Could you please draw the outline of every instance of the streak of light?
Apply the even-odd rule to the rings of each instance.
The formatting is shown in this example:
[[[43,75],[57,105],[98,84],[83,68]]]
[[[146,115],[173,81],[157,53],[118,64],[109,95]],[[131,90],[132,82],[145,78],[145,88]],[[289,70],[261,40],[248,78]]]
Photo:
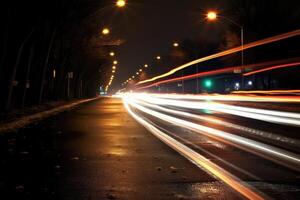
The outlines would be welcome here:
[[[300,63],[299,60],[298,56],[297,58],[293,58],[281,60],[271,61],[259,63],[252,64],[241,66],[228,67],[226,68],[214,70],[207,71],[180,77],[168,79],[166,80],[158,81],[149,85],[137,88],[137,90],[145,89],[160,85],[162,84],[175,82],[185,80],[187,80],[199,77],[215,75],[225,73],[231,73],[235,71],[236,70],[240,70],[250,68],[252,69],[257,68],[262,66],[271,65],[275,65],[277,66],[268,67],[271,68],[286,65],[295,65],[295,63]],[[292,63],[287,63],[287,62],[295,61]],[[297,61],[299,62],[294,62]]]
[[[187,118],[200,120],[219,125],[245,132],[251,135],[253,135],[265,138],[269,140],[278,141],[292,145],[296,146],[300,145],[300,141],[295,139],[282,136],[272,133],[259,130],[239,125],[213,118],[206,116],[202,116],[181,111],[171,109],[144,102],[139,100],[133,100],[135,99],[132,100],[138,104],[139,104],[158,110],[172,114],[179,116],[187,117]]]
[[[188,95],[176,94],[152,94],[153,96],[162,98],[173,99],[180,99],[195,100],[216,101],[234,101],[241,102],[239,101],[246,102],[265,102],[290,103],[300,103],[300,98],[296,96],[259,96],[231,95],[222,95],[218,94],[206,95],[192,95],[186,94]],[[234,92],[234,94],[237,93],[247,93],[247,92],[251,93],[251,91],[242,91],[238,92]],[[262,94],[271,94],[273,93],[268,93],[268,91],[263,91]],[[278,92],[284,93],[286,91],[282,90],[275,90]],[[291,91],[296,92],[300,92],[300,90],[288,90]],[[273,92],[276,93],[275,91]]]
[[[261,109],[250,108],[237,106],[228,105],[219,103],[209,102],[195,102],[179,100],[175,100],[155,98],[148,95],[142,94],[144,95],[138,95],[137,98],[149,103],[153,103],[159,105],[171,105],[171,106],[187,108],[192,109],[202,109],[220,112],[254,119],[264,121],[281,124],[291,125],[296,126],[300,126],[300,114],[296,113],[277,111]]]
[[[176,82],[179,81],[191,79],[198,77],[206,76],[211,75],[219,74],[228,72],[232,72],[235,69],[237,69],[237,67],[231,67],[229,68],[216,70],[194,74],[181,77],[174,78],[157,82],[154,83],[146,86],[137,88],[139,90],[149,88],[160,85],[166,83]]]
[[[226,165],[229,166],[234,169],[248,176],[253,179],[257,180],[262,181],[262,179],[247,171],[227,161],[216,155],[194,143],[169,131],[161,127],[158,128],[166,132],[174,138],[176,138],[182,141],[186,144],[187,144],[192,147],[194,148],[192,149],[197,149],[201,151],[219,161],[220,161]]]
[[[249,199],[257,200],[264,199],[255,189],[250,186],[245,184],[239,179],[227,171],[212,162],[198,153],[174,139],[158,129],[136,114],[132,111],[128,104],[127,100],[125,98],[124,103],[125,107],[128,112],[135,119],[147,129],[155,136],[173,149],[178,152],[200,168],[205,169],[208,173],[213,175],[221,180],[241,194]]]
[[[300,29],[293,31],[284,34],[278,35],[264,39],[249,43],[242,46],[237,47],[224,51],[208,56],[192,61],[180,66],[173,69],[168,72],[146,80],[141,81],[137,84],[141,84],[154,81],[171,75],[178,71],[193,65],[199,63],[210,60],[212,59],[221,57],[235,53],[255,47],[266,44],[279,41],[285,39],[300,35]]]
[[[265,144],[249,139],[223,131],[212,128],[174,117],[149,109],[136,103],[129,98],[125,98],[126,102],[135,108],[143,112],[153,116],[167,122],[181,126],[188,129],[215,139],[220,140],[224,142],[224,140],[238,147],[246,150],[256,154],[260,156],[265,157],[278,163],[299,171],[300,163],[300,159],[299,155],[292,153],[282,149]]]
[[[247,76],[259,73],[268,71],[277,69],[289,67],[298,66],[300,65],[300,62],[295,62],[297,63],[292,63],[280,65],[270,67],[254,71],[243,74],[245,76]]]
[[[299,93],[300,95],[300,90],[251,90],[253,91],[249,90],[251,91],[235,91],[231,93],[236,94],[270,94],[268,95],[273,94],[295,94]]]

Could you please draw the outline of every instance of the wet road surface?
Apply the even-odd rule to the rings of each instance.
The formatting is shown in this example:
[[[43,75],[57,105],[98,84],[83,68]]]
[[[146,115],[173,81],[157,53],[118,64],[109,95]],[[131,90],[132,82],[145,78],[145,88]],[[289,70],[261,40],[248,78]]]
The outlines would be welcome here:
[[[16,132],[0,135],[0,154],[1,158],[0,173],[0,191],[2,199],[79,199],[167,199],[244,199],[241,195],[230,187],[198,167],[160,141],[138,123],[126,112],[120,99],[113,99],[106,98],[83,104],[77,108],[32,125]]]

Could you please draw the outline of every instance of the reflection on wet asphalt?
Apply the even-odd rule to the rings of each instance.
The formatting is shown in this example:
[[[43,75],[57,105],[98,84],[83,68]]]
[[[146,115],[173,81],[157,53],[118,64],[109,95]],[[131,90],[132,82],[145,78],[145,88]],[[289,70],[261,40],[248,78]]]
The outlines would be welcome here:
[[[10,133],[0,136],[1,171],[0,176],[0,192],[5,199],[81,199],[203,199],[239,199],[243,198],[229,187],[198,168],[193,164],[161,142],[147,131],[126,113],[121,100],[117,99],[101,99],[96,101],[84,104],[75,109],[50,118],[40,123],[34,124],[15,133]]]

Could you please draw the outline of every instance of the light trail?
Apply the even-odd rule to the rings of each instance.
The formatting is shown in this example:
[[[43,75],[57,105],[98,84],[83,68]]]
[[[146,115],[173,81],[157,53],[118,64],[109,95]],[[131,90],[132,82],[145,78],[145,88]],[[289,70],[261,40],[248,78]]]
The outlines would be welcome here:
[[[155,127],[133,112],[129,106],[127,100],[129,99],[124,98],[124,104],[126,109],[130,115],[140,123],[154,135],[166,144],[179,153],[185,157],[201,169],[205,169],[208,173],[219,179],[247,198],[253,200],[262,200],[266,198],[253,188],[245,183],[244,183],[239,179],[227,171],[223,169],[209,160],[198,153],[169,136],[161,131]]]
[[[186,117],[192,119],[200,120],[219,125],[245,132],[251,135],[257,136],[268,139],[268,140],[279,141],[285,143],[287,143],[294,146],[300,146],[300,141],[295,139],[282,136],[272,133],[259,130],[239,125],[231,123],[221,120],[213,118],[206,116],[202,116],[181,111],[171,109],[163,107],[148,103],[138,100],[133,99],[134,102],[151,108],[165,112],[179,116]]]
[[[215,139],[220,140],[224,142],[224,140],[234,145],[239,148],[241,148],[256,154],[260,156],[265,157],[278,163],[299,171],[300,163],[300,159],[299,155],[274,147],[236,135],[223,131],[212,128],[174,117],[152,110],[140,105],[136,103],[129,97],[125,97],[123,100],[135,108],[145,113],[154,117],[173,124],[173,123],[188,129]]]
[[[223,69],[209,71],[207,72],[203,72],[195,74],[185,76],[181,77],[174,78],[157,82],[154,83],[146,86],[137,88],[137,90],[139,90],[149,88],[163,84],[168,83],[180,81],[184,80],[188,80],[193,78],[206,76],[219,74],[229,72],[231,72],[240,67],[232,67]]]
[[[199,95],[183,94],[147,94],[156,97],[164,98],[169,99],[179,99],[194,100],[215,101],[226,101],[247,102],[266,102],[287,103],[300,103],[300,97],[294,96],[258,96],[250,95],[252,96],[240,95],[235,95],[240,93],[243,94],[251,93],[256,91],[240,91],[241,92],[236,92],[232,95],[210,94],[203,95],[203,94]],[[277,94],[281,93],[284,94],[285,90],[273,90],[275,91],[270,91],[270,93],[267,91],[257,91],[257,92],[257,93],[264,94]],[[290,90],[285,93],[294,92],[300,92],[300,90]],[[144,93],[134,93],[137,94],[146,94]]]
[[[165,73],[146,80],[140,81],[137,85],[145,83],[154,81],[171,75],[177,72],[178,71],[193,65],[216,58],[222,57],[230,54],[235,53],[255,47],[267,44],[296,36],[300,35],[300,29],[293,31],[283,34],[271,37],[257,41],[247,44],[246,45],[237,47],[221,52],[195,60],[175,68]]]
[[[277,111],[261,109],[250,108],[237,106],[228,105],[219,103],[209,102],[195,102],[179,100],[163,99],[159,98],[155,98],[151,96],[145,94],[141,94],[136,96],[136,98],[145,101],[149,103],[160,105],[168,105],[178,107],[193,109],[202,109],[215,111],[230,114],[258,120],[264,121],[281,124],[296,126],[300,126],[300,114],[296,113]]]
[[[300,94],[300,90],[251,90],[253,91],[249,90],[251,91],[235,91],[231,93],[234,94],[261,94],[272,95],[277,94],[275,95],[280,94]],[[290,98],[299,99],[300,101],[300,98],[299,97],[295,97],[289,96],[291,97],[287,97]],[[283,97],[278,96],[274,98],[278,98],[278,100],[283,99],[281,98],[285,98]],[[270,97],[273,98],[275,97]]]
[[[262,181],[262,179],[255,175],[233,164],[212,153],[204,148],[203,148],[196,144],[173,133],[161,127],[158,128],[161,130],[162,130],[173,137],[174,138],[180,140],[178,141],[182,141],[186,144],[187,144],[194,149],[200,150],[201,151],[226,165],[234,169],[255,180]]]
[[[249,76],[255,74],[264,72],[272,70],[284,68],[298,66],[300,65],[300,62],[296,62],[294,63],[284,64],[270,67],[254,71],[243,74],[243,76]]]
[[[252,64],[241,66],[236,66],[228,67],[221,69],[212,70],[189,75],[185,76],[178,77],[160,81],[153,83],[152,84],[137,88],[137,90],[141,90],[168,83],[176,82],[184,80],[189,80],[194,78],[208,76],[227,73],[233,73],[235,69],[236,70],[240,70],[248,68],[254,69],[252,68],[258,68],[263,66],[276,65],[271,67],[265,68],[266,69],[275,69],[285,67],[289,67],[293,66],[298,65],[300,64],[298,56],[297,58],[296,58],[287,59],[283,60],[271,61],[259,63]],[[288,63],[285,62],[297,61],[298,59],[298,62]],[[247,76],[249,73],[253,73],[251,72],[242,75]],[[260,70],[257,70],[258,74]],[[265,69],[260,69],[263,70]]]

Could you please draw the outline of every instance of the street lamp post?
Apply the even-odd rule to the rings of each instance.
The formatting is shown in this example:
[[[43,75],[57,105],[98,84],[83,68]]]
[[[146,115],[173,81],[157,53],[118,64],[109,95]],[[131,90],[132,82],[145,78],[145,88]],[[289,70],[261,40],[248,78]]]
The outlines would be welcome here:
[[[238,23],[227,17],[220,15],[216,14],[218,13],[214,11],[209,11],[206,16],[206,18],[210,21],[218,20],[216,19],[219,17],[227,21],[236,26],[240,29],[240,36],[241,42],[240,40],[241,46],[241,67],[243,70],[244,62],[244,27]],[[242,76],[242,87],[244,87],[244,79]]]
[[[182,78],[181,83],[181,88],[182,86],[181,90],[182,88],[182,92],[184,95],[184,80],[183,79],[184,73],[183,69],[181,75]],[[174,42],[173,45],[173,47],[178,48],[179,47],[179,43],[178,42]]]

